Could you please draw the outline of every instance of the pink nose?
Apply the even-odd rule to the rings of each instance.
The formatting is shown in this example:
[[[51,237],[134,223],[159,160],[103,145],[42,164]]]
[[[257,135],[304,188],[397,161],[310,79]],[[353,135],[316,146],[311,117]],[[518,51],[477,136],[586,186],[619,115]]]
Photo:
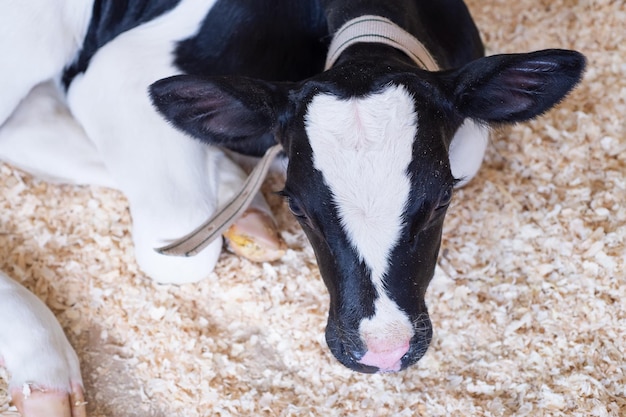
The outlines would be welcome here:
[[[376,340],[376,341],[365,342],[368,349],[363,357],[359,361],[361,364],[379,368],[379,372],[396,372],[401,370],[401,359],[408,351],[410,347],[410,344],[408,340],[401,343],[380,341]]]

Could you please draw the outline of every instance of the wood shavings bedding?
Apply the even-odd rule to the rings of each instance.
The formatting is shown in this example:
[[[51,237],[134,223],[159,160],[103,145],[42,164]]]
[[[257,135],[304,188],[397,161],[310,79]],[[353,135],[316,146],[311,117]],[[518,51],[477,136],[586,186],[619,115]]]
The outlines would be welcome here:
[[[343,368],[332,357],[324,342],[327,296],[311,250],[301,230],[278,199],[269,195],[290,249],[282,261],[260,266],[224,253],[215,272],[204,282],[181,286],[159,286],[143,276],[134,264],[126,202],[119,193],[106,189],[55,185],[38,181],[6,165],[0,165],[0,268],[31,289],[53,309],[81,358],[91,416],[375,416],[626,416],[626,206],[626,11],[622,0],[552,0],[488,1],[469,0],[469,4],[490,54],[560,47],[581,50],[590,60],[584,82],[562,105],[537,121],[495,132],[483,169],[467,187],[458,191],[446,221],[440,266],[426,296],[436,334],[427,355],[414,367],[400,374],[360,375]],[[13,416],[6,391],[7,374],[0,370],[0,416]],[[274,178],[265,191],[281,187]]]

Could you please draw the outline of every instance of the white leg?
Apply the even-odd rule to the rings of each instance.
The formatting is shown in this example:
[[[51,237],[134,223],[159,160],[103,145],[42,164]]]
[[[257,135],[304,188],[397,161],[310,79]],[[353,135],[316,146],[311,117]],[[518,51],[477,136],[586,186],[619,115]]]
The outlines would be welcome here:
[[[91,13],[92,0],[14,0],[3,2],[0,14],[0,54],[3,58],[0,67],[0,91],[3,97],[0,101],[0,126],[9,117],[22,98],[26,96],[32,87],[41,82],[57,76],[78,50],[84,36]]]
[[[67,108],[55,83],[50,81],[36,86],[20,104],[13,114],[0,129],[0,159],[41,178],[46,180],[65,183],[97,185],[116,188],[111,176],[107,171],[95,146],[87,137],[83,129],[75,120]]]
[[[11,376],[10,389],[13,401],[23,416],[30,417],[62,417],[71,415],[73,417],[86,416],[82,381],[78,358],[52,313],[37,297],[2,273],[0,273],[0,347],[0,356]]]
[[[192,231],[215,211],[218,173],[216,159],[220,156],[217,151],[209,152],[208,148],[176,131],[157,115],[151,106],[145,93],[148,83],[144,83],[143,88],[132,90],[115,86],[115,81],[96,71],[97,67],[93,67],[78,83],[72,86],[69,97],[72,110],[87,132],[97,145],[104,161],[115,182],[128,199],[133,223],[132,231],[137,263],[146,274],[161,283],[181,283],[198,281],[204,278],[212,271],[220,253],[222,242],[216,241],[198,255],[188,258],[160,255],[154,250]],[[94,89],[100,89],[103,93],[94,100]],[[118,102],[119,97],[124,97],[123,101]]]
[[[452,174],[455,178],[460,180],[456,187],[461,187],[468,183],[477,173],[481,165],[489,140],[489,127],[477,123],[470,119],[466,119],[455,135],[450,146],[449,153],[449,157]]]

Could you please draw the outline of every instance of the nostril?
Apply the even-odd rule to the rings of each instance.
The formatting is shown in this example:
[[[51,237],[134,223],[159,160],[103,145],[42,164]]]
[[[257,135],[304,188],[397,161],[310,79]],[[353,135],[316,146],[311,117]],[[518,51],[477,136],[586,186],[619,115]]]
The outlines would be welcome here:
[[[377,367],[382,372],[396,372],[401,370],[401,358],[409,351],[410,345],[410,341],[409,340],[401,342],[395,341],[391,342],[387,341],[373,340],[375,341],[366,342],[367,351],[359,361],[359,363],[368,366]]]

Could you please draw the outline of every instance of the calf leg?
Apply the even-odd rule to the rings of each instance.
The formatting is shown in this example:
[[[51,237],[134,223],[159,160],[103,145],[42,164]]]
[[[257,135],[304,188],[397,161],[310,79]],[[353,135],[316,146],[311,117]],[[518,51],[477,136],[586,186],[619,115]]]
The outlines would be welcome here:
[[[0,159],[45,180],[65,183],[97,185],[111,187],[115,186],[95,146],[87,137],[84,131],[71,115],[54,83],[51,81],[36,85],[0,129]]]
[[[125,62],[118,57],[112,56],[92,64],[84,76],[73,83],[68,93],[68,102],[73,113],[97,147],[117,186],[127,196],[132,219],[132,234],[137,263],[144,273],[161,283],[181,283],[198,281],[204,278],[212,271],[221,250],[221,241],[216,241],[196,256],[187,258],[161,255],[154,250],[191,231],[209,217],[216,209],[217,169],[218,151],[210,152],[207,148],[176,131],[157,115],[150,105],[146,91],[155,74],[151,78],[150,71],[136,70],[123,80],[107,72]],[[131,79],[131,85],[123,85]]]
[[[34,295],[2,273],[0,273],[0,346],[0,356],[11,376],[9,387],[13,402],[24,417],[86,417],[83,387],[78,358],[65,336],[62,329],[49,309]]]

